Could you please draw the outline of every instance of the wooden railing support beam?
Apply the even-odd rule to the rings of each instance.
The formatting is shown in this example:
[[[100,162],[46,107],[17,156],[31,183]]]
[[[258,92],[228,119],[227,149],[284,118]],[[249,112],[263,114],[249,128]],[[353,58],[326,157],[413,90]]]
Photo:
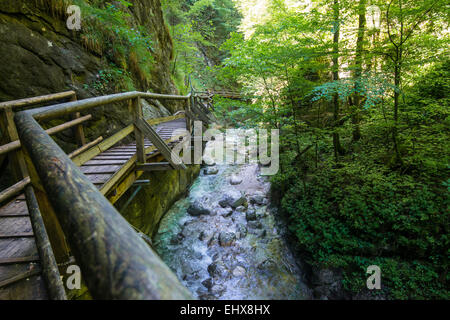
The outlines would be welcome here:
[[[174,168],[167,162],[156,162],[154,163],[148,163],[142,164],[138,163],[136,167],[136,170],[141,171],[159,171],[174,170]]]
[[[44,277],[50,299],[55,300],[65,300],[67,299],[63,283],[62,282],[54,254],[50,242],[39,207],[38,202],[34,193],[32,186],[28,185],[25,189],[26,200],[32,226],[36,241],[36,245],[40,259],[43,277]]]
[[[135,125],[134,127],[134,131],[136,142],[136,147],[137,161],[141,163],[145,163],[146,162],[144,138],[144,134],[143,133],[139,127]],[[134,121],[135,122],[139,119],[143,117],[143,112],[139,97],[133,99],[132,102],[133,117]]]
[[[10,141],[14,141],[19,140],[19,138],[15,124],[13,119],[14,115],[11,107],[5,107],[1,113],[0,111],[0,126],[2,129],[4,136],[5,134]],[[23,179],[28,176],[27,167],[23,157],[23,154],[21,150],[17,150],[17,151],[8,155],[11,167],[14,177],[15,181],[19,181]]]
[[[81,123],[75,127],[74,130],[75,139],[79,148],[86,144],[86,139],[85,137],[83,125]],[[73,117],[74,120],[80,118],[81,116],[80,112],[78,112],[74,114]],[[77,98],[75,94],[71,99],[70,101],[77,101]]]
[[[135,123],[135,124],[141,131],[144,135],[148,137],[153,144],[161,153],[164,157],[174,168],[179,169],[186,169],[186,166],[183,164],[181,159],[177,155],[173,154],[169,147],[161,138],[156,132],[146,121],[141,118],[138,118]],[[138,160],[139,163],[144,163]]]
[[[87,115],[71,121],[65,123],[51,128],[46,130],[45,132],[50,135],[52,135],[70,128],[81,123],[91,119],[92,117],[91,115]],[[4,145],[0,146],[0,155],[8,153],[18,149],[21,147],[20,141],[18,140],[14,141]]]

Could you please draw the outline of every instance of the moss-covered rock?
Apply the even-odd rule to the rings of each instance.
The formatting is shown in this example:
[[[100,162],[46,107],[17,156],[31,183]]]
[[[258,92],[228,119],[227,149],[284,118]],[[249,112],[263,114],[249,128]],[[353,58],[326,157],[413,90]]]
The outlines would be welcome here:
[[[139,179],[149,179],[151,183],[143,188],[129,205],[121,213],[127,220],[131,224],[150,237],[154,236],[158,228],[159,222],[163,216],[172,205],[176,201],[187,193],[189,187],[198,175],[200,170],[198,165],[189,166],[187,170],[175,170],[147,173]],[[134,190],[132,187],[115,205],[119,210],[121,209]]]

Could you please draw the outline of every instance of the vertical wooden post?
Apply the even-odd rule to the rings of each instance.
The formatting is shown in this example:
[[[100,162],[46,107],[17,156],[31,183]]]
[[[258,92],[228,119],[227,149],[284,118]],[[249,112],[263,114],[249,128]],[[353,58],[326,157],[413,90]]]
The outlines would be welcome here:
[[[18,133],[14,121],[14,115],[11,106],[3,110],[5,111],[0,115],[1,129],[2,127],[2,133],[10,143],[11,142],[19,139]],[[24,159],[22,150],[18,150],[13,152],[10,152],[8,156],[14,178],[17,182],[28,176],[27,166]]]
[[[75,138],[77,143],[78,147],[81,147],[86,144],[86,140],[84,132],[83,124],[78,124],[74,129]],[[78,112],[74,114],[73,119],[77,119],[81,116],[79,112]],[[77,101],[77,98],[75,94],[71,99],[70,101]]]
[[[30,176],[43,217],[44,223],[47,229],[52,247],[55,253],[55,256],[58,262],[66,261],[69,256],[69,249],[65,241],[64,235],[52,208],[48,200],[47,196],[40,183],[39,177],[35,173],[34,167],[28,157],[27,153],[22,148],[9,154],[12,166],[11,168],[17,180],[21,180],[26,177]],[[4,134],[6,134],[11,141],[20,140],[14,120],[14,115],[11,108],[6,108],[1,116],[2,130]]]
[[[191,114],[190,111],[191,110],[190,106],[191,102],[191,98],[189,98],[188,100],[187,98],[186,109],[184,110],[188,111],[185,113],[186,121],[186,129],[187,129],[190,134],[191,132],[191,120],[188,114],[190,115]]]
[[[70,256],[70,250],[58,219],[45,191],[41,181],[31,160],[25,148],[23,150],[24,156],[30,176],[33,188],[41,213],[42,217],[54,254],[55,258],[58,263],[66,262]]]
[[[145,151],[144,139],[144,135],[138,127],[134,124],[134,131],[136,142],[136,146],[137,162],[140,163],[144,163],[146,162]],[[138,119],[143,117],[143,113],[142,108],[140,101],[140,97],[138,97],[132,100],[133,117],[134,121],[135,124],[137,120]]]

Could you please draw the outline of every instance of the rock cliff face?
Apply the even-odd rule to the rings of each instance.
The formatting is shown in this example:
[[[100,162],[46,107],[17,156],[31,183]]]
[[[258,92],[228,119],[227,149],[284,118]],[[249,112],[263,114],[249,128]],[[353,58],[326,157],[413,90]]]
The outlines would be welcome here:
[[[79,99],[125,91],[127,90],[111,86],[99,89],[92,83],[98,83],[102,78],[102,72],[116,62],[112,60],[110,52],[99,53],[86,45],[85,38],[88,27],[87,21],[90,17],[82,14],[81,31],[69,30],[67,24],[66,6],[83,1],[81,0],[1,0],[0,8],[0,102],[54,93],[69,90],[75,90]],[[137,90],[161,93],[178,93],[171,78],[169,65],[172,58],[173,44],[163,17],[160,0],[130,0],[132,6],[122,9],[128,14],[127,21],[132,29],[142,28],[151,38],[152,43],[149,53],[154,60],[150,72],[144,80],[139,72],[134,72],[129,61],[127,72]],[[100,136],[107,137],[132,122],[132,117],[125,103],[121,105],[110,105],[90,110],[93,117],[86,125],[85,131],[88,142],[94,140]],[[76,148],[73,133],[68,130],[52,137],[68,153]],[[2,170],[0,177],[0,186],[5,187],[14,182],[4,173],[9,171],[6,166],[6,162],[0,159]],[[46,128],[60,124],[63,118],[41,124]],[[181,108],[180,104],[168,104],[164,103],[166,108],[173,112]],[[114,1],[110,1],[116,6],[121,5]]]
[[[84,49],[80,41],[80,32],[69,30],[66,25],[65,16],[57,17],[43,8],[39,1],[33,0],[1,0],[0,5],[0,76],[0,101],[4,101],[57,92],[70,89],[77,91],[79,98],[84,98],[94,94],[84,88],[85,84],[96,80],[99,71],[107,61],[104,57]],[[160,0],[131,0],[132,6],[128,9],[131,14],[131,23],[145,28],[153,38],[153,56],[155,61],[148,87],[143,87],[136,80],[136,87],[141,90],[149,90],[162,93],[175,93],[176,89],[170,77],[169,64],[172,57],[172,42],[163,18]]]

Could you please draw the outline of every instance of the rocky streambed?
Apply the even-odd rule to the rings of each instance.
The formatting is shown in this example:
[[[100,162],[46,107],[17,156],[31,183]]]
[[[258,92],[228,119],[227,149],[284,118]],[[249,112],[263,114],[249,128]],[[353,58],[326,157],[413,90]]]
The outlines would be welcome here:
[[[162,220],[154,242],[157,252],[195,297],[202,299],[311,299],[311,292],[304,282],[302,273],[286,243],[284,225],[278,220],[274,209],[270,207],[268,196],[270,184],[261,174],[257,164],[230,165],[230,164],[210,166],[203,168],[200,175],[191,187],[189,196],[176,202]]]

